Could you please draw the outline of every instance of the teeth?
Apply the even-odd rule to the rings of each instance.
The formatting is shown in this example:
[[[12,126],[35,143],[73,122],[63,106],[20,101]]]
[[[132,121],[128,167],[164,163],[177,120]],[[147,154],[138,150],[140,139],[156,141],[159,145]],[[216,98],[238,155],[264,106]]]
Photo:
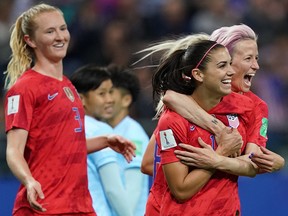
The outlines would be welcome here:
[[[64,43],[59,44],[55,45],[55,47],[63,47],[64,45]]]
[[[225,84],[230,84],[231,82],[231,80],[225,80],[221,82]]]
[[[256,75],[254,74],[246,74],[246,76],[249,76],[254,77]]]

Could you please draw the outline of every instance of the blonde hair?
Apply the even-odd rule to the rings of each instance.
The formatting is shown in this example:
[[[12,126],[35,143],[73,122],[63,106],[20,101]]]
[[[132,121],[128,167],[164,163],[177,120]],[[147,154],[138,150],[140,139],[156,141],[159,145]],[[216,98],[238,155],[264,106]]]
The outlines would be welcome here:
[[[164,52],[159,60],[159,62],[163,61],[171,56],[175,51],[179,50],[186,49],[191,45],[195,44],[203,40],[207,40],[209,39],[209,35],[205,33],[199,33],[197,34],[187,35],[187,36],[172,40],[168,40],[160,42],[153,44],[147,48],[139,51],[135,54],[147,53],[146,55],[137,61],[132,65],[134,65],[149,57],[150,57],[154,54],[160,52]],[[163,95],[161,95],[159,99],[158,103],[156,107],[156,113],[154,117],[153,116],[153,120],[158,120],[165,108],[165,106],[163,102]],[[159,65],[152,65],[156,67]]]
[[[150,57],[154,54],[160,52],[164,52],[160,59],[160,62],[165,60],[166,59],[173,53],[178,50],[185,49],[186,49],[191,45],[196,43],[202,40],[207,40],[209,39],[209,35],[205,33],[197,33],[199,34],[194,34],[179,38],[174,40],[168,40],[155,43],[144,49],[137,52],[136,54],[147,53],[146,55],[137,61],[132,65],[134,65],[149,57]]]
[[[12,52],[11,58],[8,64],[6,73],[5,84],[5,89],[9,89],[26,70],[31,67],[33,59],[34,52],[32,48],[27,45],[24,39],[24,35],[28,35],[32,38],[37,27],[34,21],[37,16],[42,13],[45,12],[59,11],[62,15],[63,14],[59,8],[45,4],[39,4],[34,6],[21,14],[17,19],[15,23],[12,27],[12,32],[10,38],[10,45]]]
[[[159,99],[158,103],[155,110],[156,112],[155,116],[151,119],[153,120],[158,120],[165,109],[165,104],[163,103],[163,99],[164,95],[161,95]]]

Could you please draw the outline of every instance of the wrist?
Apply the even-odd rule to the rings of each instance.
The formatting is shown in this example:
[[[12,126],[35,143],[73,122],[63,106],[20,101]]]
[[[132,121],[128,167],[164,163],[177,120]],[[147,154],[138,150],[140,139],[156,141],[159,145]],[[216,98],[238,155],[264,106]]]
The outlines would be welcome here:
[[[217,157],[217,161],[216,159],[214,165],[213,163],[213,168],[217,170],[221,170],[221,167],[224,161],[225,164],[225,157],[220,155],[219,155]]]
[[[28,176],[24,177],[23,181],[23,185],[26,187],[29,183],[30,182],[35,181],[35,179],[31,176]]]
[[[215,151],[218,155],[225,156],[226,156],[225,153],[224,149],[220,147],[222,146],[220,145],[218,145],[217,149]]]
[[[225,129],[225,125],[219,120],[217,118],[213,118],[212,120],[212,124],[210,124],[210,130],[213,134],[218,135],[216,134],[221,134],[224,129]]]

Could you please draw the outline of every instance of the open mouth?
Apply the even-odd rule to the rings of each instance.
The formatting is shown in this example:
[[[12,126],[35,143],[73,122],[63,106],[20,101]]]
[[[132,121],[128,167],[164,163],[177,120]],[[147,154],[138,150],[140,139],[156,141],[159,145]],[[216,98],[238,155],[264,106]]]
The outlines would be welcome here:
[[[246,81],[251,82],[252,78],[256,75],[254,74],[246,74],[244,77],[244,78]]]

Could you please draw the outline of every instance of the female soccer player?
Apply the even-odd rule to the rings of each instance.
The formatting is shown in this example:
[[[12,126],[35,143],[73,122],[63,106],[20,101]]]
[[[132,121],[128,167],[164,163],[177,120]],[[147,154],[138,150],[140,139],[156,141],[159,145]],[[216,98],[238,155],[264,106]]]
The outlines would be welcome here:
[[[7,141],[7,162],[11,170],[21,183],[14,205],[13,215],[78,215],[96,215],[93,209],[87,182],[87,152],[96,151],[108,146],[124,154],[129,162],[134,155],[135,145],[119,136],[105,136],[89,139],[86,145],[84,126],[83,128],[84,113],[83,106],[73,85],[63,74],[63,66],[62,61],[66,54],[70,39],[70,35],[62,13],[58,8],[45,4],[39,4],[29,9],[20,15],[16,21],[11,36],[10,43],[12,51],[12,57],[8,65],[6,82],[7,92],[5,102],[5,110]]]
[[[178,144],[183,143],[199,148],[204,141],[220,154],[222,149],[217,147],[214,136],[209,132],[190,122],[173,111],[167,109],[161,114],[156,131],[156,141],[161,160],[149,196],[146,208],[146,215],[216,215],[237,215],[240,211],[237,183],[238,175],[255,176],[258,169],[250,162],[236,158],[223,157],[219,156],[217,169],[201,169],[190,167],[184,164],[175,156],[174,151],[181,149]],[[253,102],[248,98],[239,94],[231,93],[231,80],[234,73],[230,65],[231,61],[230,55],[225,47],[212,41],[203,40],[185,49],[181,49],[174,52],[162,62],[153,78],[153,92],[160,95],[169,90],[188,95],[194,99],[205,110],[223,121],[226,126],[236,127],[242,136],[243,145],[240,151],[244,151],[247,143],[255,141],[257,137],[254,132],[253,109]],[[231,101],[237,102],[242,101],[242,106],[238,106]]]
[[[285,162],[284,158],[266,148],[268,121],[268,108],[267,104],[250,90],[253,78],[256,74],[257,70],[259,70],[258,59],[257,37],[254,31],[246,25],[242,24],[228,27],[223,27],[216,30],[211,34],[210,39],[216,41],[222,45],[226,46],[232,58],[232,63],[231,65],[235,73],[232,79],[232,91],[246,96],[250,98],[254,101],[254,106],[256,117],[255,123],[258,136],[257,142],[248,146],[250,152],[252,152],[251,159],[259,168],[259,173],[271,172],[279,170],[284,166]],[[192,115],[195,115],[194,102],[186,97],[186,96],[175,93],[175,96],[172,91],[168,91],[164,97],[164,100],[167,105],[181,114],[192,120],[193,119]],[[206,113],[202,118],[206,118],[209,126],[208,127],[214,128],[216,127],[210,125],[216,123],[219,124],[214,132],[217,133],[217,128],[222,130],[223,126],[220,121],[209,121],[209,118]],[[177,152],[182,161],[192,161],[184,156],[189,156],[189,153],[187,152]],[[192,157],[196,157],[195,153]],[[196,165],[194,163],[189,165]]]
[[[276,171],[280,169],[284,166],[285,162],[284,158],[266,148],[267,136],[268,112],[267,104],[257,96],[250,91],[252,80],[260,66],[257,63],[258,58],[257,37],[254,31],[246,25],[242,24],[229,27],[223,27],[214,31],[211,36],[210,39],[227,46],[227,47],[232,58],[232,66],[236,73],[232,80],[232,90],[251,98],[255,103],[255,110],[257,110],[257,117],[255,122],[258,135],[257,145],[249,145],[252,161],[259,166],[259,173]],[[164,96],[164,101],[166,105],[173,109],[186,118],[195,122],[202,127],[207,129],[215,134],[217,138],[223,131],[224,125],[219,121],[201,110],[197,103],[186,96],[172,91],[167,91]],[[163,50],[166,51],[162,58],[165,59],[171,52],[188,46],[194,42],[192,35],[190,35],[178,40],[172,41],[164,41],[155,46],[150,47],[143,51],[151,51],[146,57],[155,52]],[[147,171],[146,174],[152,174],[151,169],[151,160],[153,160],[153,155],[147,152],[143,162],[145,162],[142,169]],[[187,161],[191,165],[191,159],[193,156],[195,161],[196,154],[191,155],[186,151],[178,151],[176,152],[183,162]],[[150,143],[154,143],[152,139]],[[184,144],[183,148],[187,148]],[[147,149],[153,149],[148,147]],[[191,148],[186,149],[191,150]]]

